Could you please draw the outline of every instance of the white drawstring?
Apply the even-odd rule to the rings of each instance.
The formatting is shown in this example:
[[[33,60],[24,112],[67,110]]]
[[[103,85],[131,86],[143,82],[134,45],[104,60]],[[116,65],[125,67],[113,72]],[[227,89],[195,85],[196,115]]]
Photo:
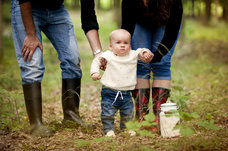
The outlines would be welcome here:
[[[112,104],[113,106],[116,101],[120,93],[121,97],[122,101],[123,100],[123,96],[121,91],[118,91],[115,98],[114,102]]]

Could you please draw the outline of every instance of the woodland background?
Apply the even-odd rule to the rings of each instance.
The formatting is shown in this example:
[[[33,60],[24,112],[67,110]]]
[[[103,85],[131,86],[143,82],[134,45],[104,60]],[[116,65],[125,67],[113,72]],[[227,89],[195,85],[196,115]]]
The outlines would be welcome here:
[[[122,150],[211,150],[227,150],[228,146],[228,35],[228,0],[183,0],[184,12],[180,37],[174,54],[172,60],[172,73],[171,96],[169,100],[178,104],[181,121],[179,126],[182,136],[171,138],[163,138],[159,135],[146,131],[139,131],[136,137],[131,137],[119,131],[119,115],[116,116],[116,126],[117,138],[107,138],[103,137],[102,126],[100,119],[100,93],[101,85],[99,81],[93,82],[89,74],[90,65],[93,57],[89,44],[81,28],[80,13],[80,4],[79,0],[65,0],[65,5],[68,9],[75,26],[75,31],[78,42],[81,59],[81,65],[83,73],[81,94],[80,113],[84,120],[96,125],[96,130],[92,131],[88,131],[71,123],[65,125],[61,123],[62,119],[61,96],[61,71],[59,68],[59,61],[55,50],[44,34],[43,35],[45,74],[42,83],[43,105],[43,122],[56,132],[54,136],[49,138],[37,138],[29,135],[29,124],[25,108],[20,76],[20,71],[17,63],[13,44],[10,14],[10,0],[0,0],[0,150],[12,151],[49,150]],[[121,23],[121,0],[96,0],[96,9],[98,21],[100,26],[99,33],[103,49],[104,50],[108,49],[108,38],[109,34],[112,30],[120,27]],[[138,122],[133,122],[128,124],[130,128],[137,130]],[[151,122],[149,118],[146,122]]]

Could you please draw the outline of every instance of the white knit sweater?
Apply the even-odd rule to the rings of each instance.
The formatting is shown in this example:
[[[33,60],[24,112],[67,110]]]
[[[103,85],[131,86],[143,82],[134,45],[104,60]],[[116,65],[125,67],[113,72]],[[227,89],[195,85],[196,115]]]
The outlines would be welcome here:
[[[100,56],[95,58],[92,63],[91,66],[90,74],[96,73],[100,73],[99,70],[100,62],[100,58],[104,57],[107,61],[106,69],[101,79],[101,83],[106,87],[117,90],[121,90],[125,91],[128,90],[132,90],[135,88],[136,82],[136,72],[138,57],[139,53],[143,54],[142,53],[146,50],[131,50],[128,55],[123,56],[119,56],[115,55],[112,51],[108,50],[102,53]]]

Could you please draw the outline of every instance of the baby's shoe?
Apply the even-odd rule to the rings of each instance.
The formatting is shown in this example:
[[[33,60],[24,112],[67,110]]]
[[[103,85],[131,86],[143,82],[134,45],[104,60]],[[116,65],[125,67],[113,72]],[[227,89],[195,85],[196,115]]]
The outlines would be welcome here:
[[[113,130],[110,130],[110,132],[109,130],[105,136],[108,137],[116,137],[116,136]]]
[[[135,136],[136,134],[136,132],[132,130],[130,130],[127,132],[131,135],[129,136]]]

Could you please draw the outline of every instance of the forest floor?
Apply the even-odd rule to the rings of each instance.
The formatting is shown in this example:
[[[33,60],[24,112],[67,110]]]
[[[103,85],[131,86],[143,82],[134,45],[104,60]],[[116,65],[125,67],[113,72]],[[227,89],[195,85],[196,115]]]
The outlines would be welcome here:
[[[0,80],[0,151],[43,151],[50,150],[54,151],[95,150],[116,150],[121,151],[130,150],[134,151],[141,150],[176,150],[180,151],[191,150],[189,151],[198,150],[225,151],[228,147],[228,62],[228,41],[223,40],[205,39],[198,40],[192,39],[190,40],[183,36],[180,37],[175,54],[172,59],[172,80],[170,101],[177,103],[188,118],[183,118],[182,123],[187,129],[183,129],[183,134],[193,133],[188,136],[185,135],[172,138],[163,138],[157,134],[142,136],[138,134],[132,137],[125,133],[120,132],[119,127],[119,115],[116,116],[115,126],[117,138],[105,138],[102,129],[102,125],[100,119],[100,95],[101,83],[92,81],[89,75],[89,69],[92,58],[91,51],[82,31],[79,31],[78,43],[81,56],[81,64],[83,73],[81,93],[80,114],[85,121],[95,125],[97,129],[90,131],[86,130],[72,123],[62,124],[63,117],[61,103],[61,77],[57,55],[52,46],[44,38],[44,48],[51,51],[44,51],[44,59],[46,70],[42,84],[43,102],[43,122],[51,129],[55,132],[53,137],[46,138],[34,137],[29,134],[29,124],[23,99],[23,94],[20,82],[20,72],[18,68],[13,48],[12,36],[5,40],[5,53],[4,59],[0,66],[1,73]],[[108,33],[110,29],[105,29],[101,34]],[[103,48],[107,48],[108,44],[104,42]],[[109,36],[105,36],[102,40]]]

